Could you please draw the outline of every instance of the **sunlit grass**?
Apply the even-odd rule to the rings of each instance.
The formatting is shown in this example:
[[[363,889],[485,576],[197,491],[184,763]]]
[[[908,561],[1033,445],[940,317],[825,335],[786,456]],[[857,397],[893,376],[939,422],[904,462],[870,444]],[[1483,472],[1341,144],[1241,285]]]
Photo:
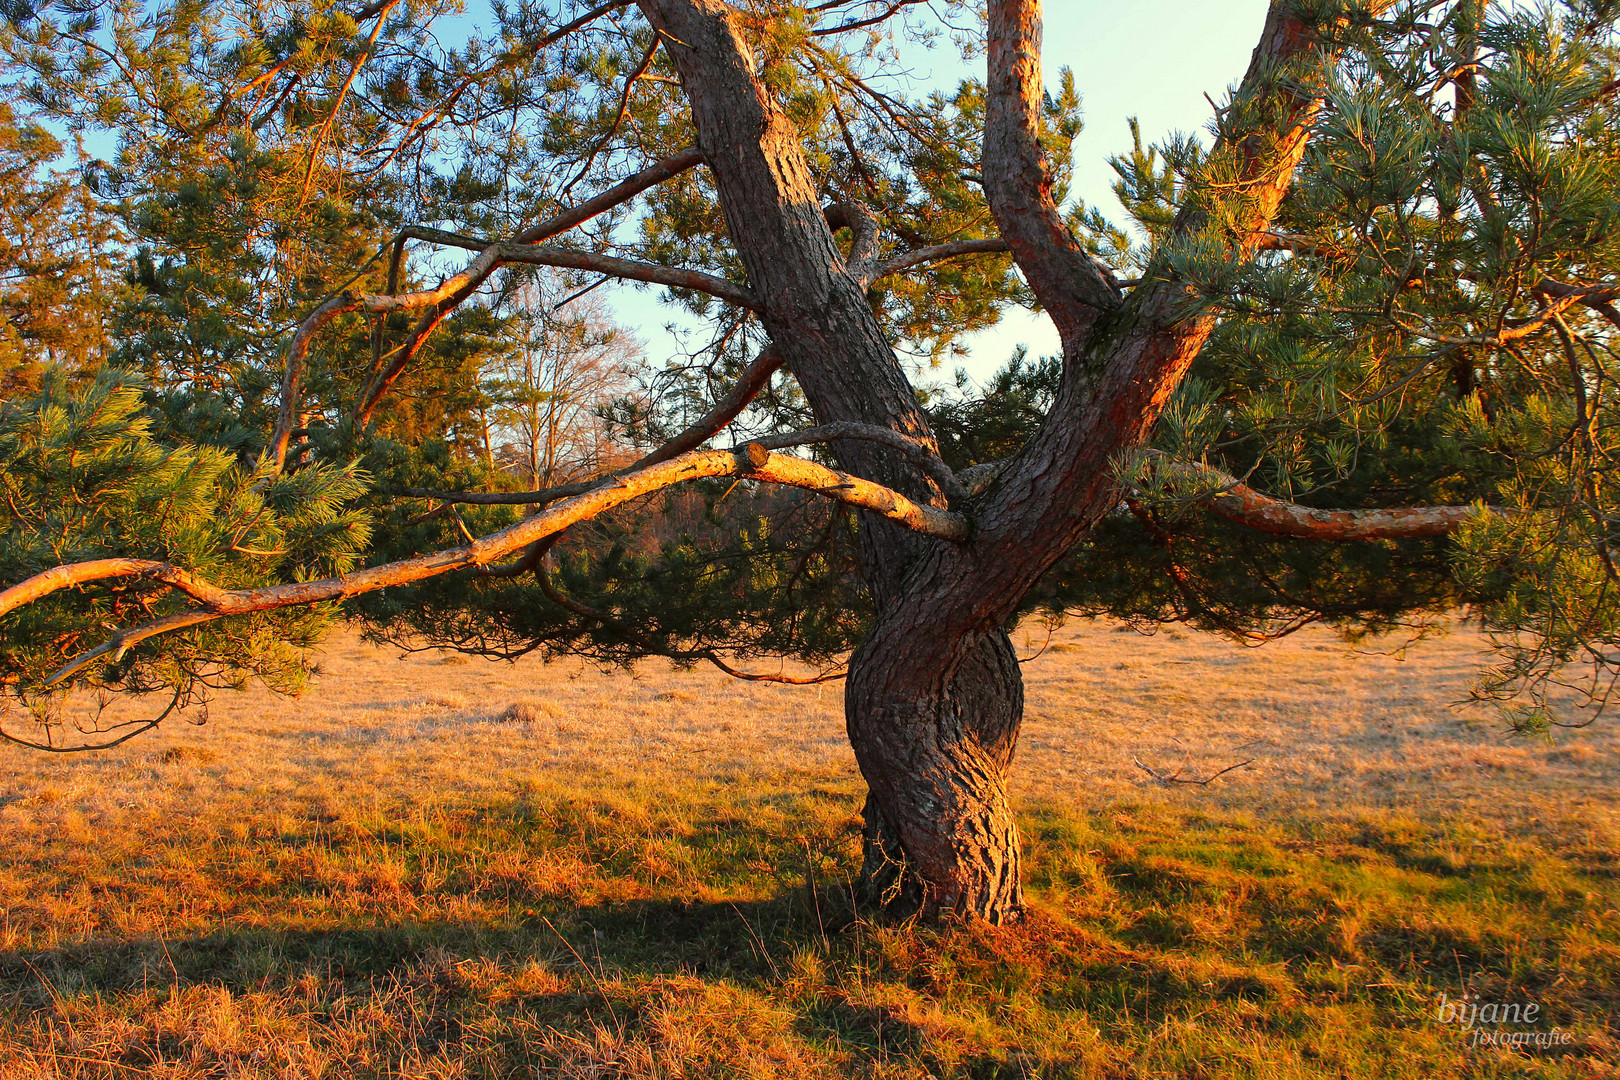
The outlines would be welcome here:
[[[855,856],[847,786],[832,780],[809,793],[745,788],[629,793],[612,800],[539,789],[506,801],[410,814],[406,807],[330,820],[280,816],[174,831],[152,821],[153,842],[47,848],[6,872],[26,880],[37,901],[9,912],[3,1025],[7,1076],[98,1076],[133,1070],[171,1076],[530,1075],[547,1068],[583,1075],[1285,1076],[1598,1075],[1617,1052],[1609,1019],[1620,1002],[1620,883],[1613,851],[1543,849],[1386,817],[1328,826],[1123,806],[1104,814],[1033,813],[1026,818],[1034,912],[1014,929],[885,927],[852,922],[846,887]],[[1436,995],[1472,991],[1487,999],[1539,1002],[1543,1023],[1573,1037],[1560,1053],[1470,1050],[1464,1030],[1436,1022]]]
[[[1390,741],[1391,711],[1311,723],[1279,707],[1264,738],[1306,728],[1352,797],[1326,807],[1334,782],[1282,767],[1303,742],[1282,746],[1268,775],[1247,769],[1208,789],[1164,789],[1099,748],[1134,737],[1123,726],[1058,743],[1063,711],[1097,707],[1072,688],[1099,665],[1094,652],[1062,652],[1030,668],[1034,760],[1066,761],[1081,747],[1111,769],[1035,786],[1023,805],[1031,917],[1016,928],[880,926],[856,920],[850,905],[860,787],[825,730],[837,700],[769,691],[734,700],[729,685],[673,672],[634,681],[576,669],[487,669],[423,657],[398,666],[352,646],[314,697],[281,709],[266,703],[110,758],[71,763],[16,757],[0,803],[0,1077],[486,1077],[526,1076],[1265,1077],[1611,1076],[1620,1060],[1620,863],[1603,790],[1576,781],[1609,764],[1607,741],[1528,747],[1481,738],[1465,753],[1551,763],[1520,772],[1469,764],[1447,779],[1420,729]],[[1537,1032],[1568,1035],[1565,1045],[1513,1050],[1470,1047],[1470,1032],[1437,1016],[1438,995],[1538,1004]],[[1165,676],[1142,695],[1170,694],[1190,676],[1172,662],[1205,644],[1170,639],[1144,653]],[[1332,701],[1337,653],[1276,657]],[[1368,750],[1408,764],[1416,778],[1356,772]],[[1210,703],[1235,690],[1216,665],[1195,678]],[[527,677],[534,714],[500,720]],[[1455,719],[1441,716],[1449,746],[1467,746]],[[1080,645],[1136,640],[1088,630]],[[1433,806],[1400,795],[1427,786]]]

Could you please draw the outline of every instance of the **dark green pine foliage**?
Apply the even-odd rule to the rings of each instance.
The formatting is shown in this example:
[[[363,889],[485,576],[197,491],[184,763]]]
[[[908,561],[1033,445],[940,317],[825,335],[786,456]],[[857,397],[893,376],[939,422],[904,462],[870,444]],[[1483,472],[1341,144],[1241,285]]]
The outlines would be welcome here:
[[[165,446],[154,438],[140,383],[110,370],[76,386],[53,368],[38,395],[0,404],[0,493],[8,512],[0,542],[0,580],[16,582],[43,567],[110,557],[146,559],[183,566],[228,589],[327,576],[354,568],[370,544],[370,523],[351,506],[365,489],[365,479],[352,468],[318,465],[272,479],[213,446]],[[136,586],[59,593],[52,603],[23,607],[0,627],[0,683],[13,691],[0,700],[7,721],[19,712],[40,725],[32,738],[53,746],[120,737],[169,707],[204,705],[212,691],[255,677],[285,693],[303,689],[310,650],[340,614],[330,605],[250,615],[209,623],[165,638],[161,649],[133,646],[107,651],[66,679],[62,669],[106,640],[108,626],[143,625],[188,608],[185,598]],[[81,684],[154,699],[159,703],[133,720],[118,712],[104,717],[98,704],[62,692],[66,686]]]
[[[1114,162],[1125,221],[1066,198],[1071,229],[1124,280],[1163,276],[1192,284],[1217,330],[1144,451],[1117,463],[1122,503],[1034,592],[1026,612],[1113,612],[1146,626],[1173,619],[1254,641],[1323,619],[1350,633],[1429,626],[1462,603],[1496,635],[1503,659],[1479,693],[1519,699],[1515,720],[1527,731],[1601,702],[1620,647],[1609,484],[1619,311],[1590,288],[1620,282],[1615,14],[1587,0],[1535,8],[1400,2],[1376,18],[1337,0],[1300,0],[1306,17],[1346,16],[1315,141],[1262,251],[1234,258],[1224,242],[1244,209],[1228,183],[1235,163],[1192,136],[1132,147]],[[10,4],[5,48],[17,98],[49,120],[115,134],[119,151],[91,174],[109,213],[140,249],[115,315],[120,363],[144,372],[152,452],[204,456],[203,443],[233,454],[221,477],[247,477],[266,436],[287,326],[343,284],[382,288],[390,231],[409,221],[482,237],[509,234],[692,142],[691,125],[667,58],[632,11],[542,50],[525,44],[581,7],[498,4],[490,31],[444,50],[431,3],[356,19],[337,8],[235,2],[148,10],[129,0],[100,11]],[[364,599],[351,609],[380,637],[506,656],[536,649],[625,663],[650,654],[763,665],[782,654],[828,667],[861,638],[869,613],[853,567],[857,524],[843,510],[743,483],[672,492],[573,530],[554,550],[550,576],[443,578]],[[935,92],[873,78],[894,65],[905,34],[976,48],[968,5],[909,6],[869,35],[815,36],[823,14],[789,4],[741,7],[768,86],[803,135],[826,204],[858,200],[881,222],[886,252],[992,234],[977,174],[984,91],[978,80]],[[373,562],[452,543],[517,519],[511,507],[425,515],[435,503],[387,496],[397,486],[511,488],[480,456],[472,433],[524,274],[506,273],[442,329],[363,432],[350,419],[374,363],[360,319],[329,326],[311,358],[308,440],[287,480],[375,476],[371,492],[333,495],[328,514],[364,509],[377,525],[360,558]],[[1452,538],[1330,545],[1270,537],[1214,518],[1200,503],[1212,487],[1159,464],[1204,461],[1268,494],[1319,507],[1477,503],[1499,508]],[[643,373],[643,389],[607,412],[640,447],[677,430],[723,393],[763,341],[756,321],[698,294],[663,294],[692,334],[690,354]],[[871,295],[897,349],[923,371],[1009,305],[1032,302],[1005,256],[978,256],[883,280]],[[707,172],[696,168],[567,237],[571,245],[741,277]],[[1042,422],[1057,382],[1054,364],[1020,356],[986,386],[929,390],[926,403],[953,467],[1003,459]],[[1065,198],[1080,103],[1073,79],[1060,74],[1044,111],[1056,193]],[[721,441],[812,422],[788,375],[782,375]],[[13,525],[5,567],[15,576],[55,558],[24,525]],[[464,256],[409,247],[405,282],[430,283]],[[72,550],[151,552],[156,541],[129,525]],[[241,671],[271,638],[217,626]],[[1230,100],[1214,120],[1217,133],[1244,127],[1255,102]],[[161,665],[176,645],[133,647],[121,664]],[[89,685],[133,686],[113,665],[83,670]],[[1185,210],[1202,211],[1206,227],[1176,238],[1169,225]],[[300,574],[305,563],[247,563],[240,573]],[[409,330],[405,318],[383,328],[390,348]],[[230,480],[206,487],[225,506]],[[174,600],[135,588],[143,605]]]

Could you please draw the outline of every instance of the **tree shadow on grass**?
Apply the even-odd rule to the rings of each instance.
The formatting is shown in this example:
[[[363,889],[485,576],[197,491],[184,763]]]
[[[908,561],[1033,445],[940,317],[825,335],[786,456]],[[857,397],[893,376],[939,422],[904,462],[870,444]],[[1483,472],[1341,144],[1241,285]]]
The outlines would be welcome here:
[[[175,1016],[207,1016],[233,1001],[243,1028],[285,1028],[288,1043],[328,1046],[337,1076],[363,1057],[409,1076],[409,1062],[438,1055],[477,1075],[569,1068],[582,1075],[658,1075],[657,1060],[694,1062],[690,1076],[869,1071],[896,1059],[936,1076],[1018,1076],[1028,1063],[1075,1062],[1113,1046],[1153,1055],[1173,1030],[1178,1053],[1194,1061],[1240,1031],[1260,1056],[1286,1058],[1332,1033],[1353,1054],[1380,1057],[1379,1032],[1396,1032],[1427,1069],[1452,1068],[1456,1054],[1430,1021],[1435,988],[1540,1002],[1550,1022],[1587,1030],[1580,1053],[1597,1061],[1613,1048],[1592,1033],[1617,1001],[1600,913],[1613,906],[1612,880],[1546,854],[1531,873],[1483,848],[1468,876],[1418,868],[1358,836],[1258,836],[1240,823],[1139,822],[1127,832],[1100,818],[1045,830],[1033,819],[1030,868],[1042,900],[1030,922],[1011,930],[874,926],[856,921],[839,877],[814,877],[799,822],[750,828],[748,808],[732,807],[649,841],[644,856],[595,834],[584,810],[544,808],[536,812],[470,815],[494,850],[466,842],[466,873],[414,861],[408,879],[375,874],[380,891],[353,909],[342,888],[361,888],[372,860],[387,868],[414,839],[404,831],[311,839],[282,831],[264,843],[313,854],[240,903],[281,924],[157,938],[99,939],[0,957],[0,1039],[55,1047],[66,1030],[124,1069],[187,1054],[225,1061],[221,1034],[190,1029]],[[754,895],[746,901],[625,896],[648,885],[652,856],[691,866],[679,888]],[[224,856],[206,865],[222,887],[236,881]],[[1439,836],[1411,841],[1416,854],[1452,850]],[[531,859],[535,873],[504,873],[503,857]],[[572,862],[547,862],[565,841]],[[435,915],[410,918],[413,903]]]
[[[258,1025],[298,1032],[295,1038],[349,1049],[336,1063],[341,1076],[359,1059],[391,1062],[382,1072],[407,1074],[425,1058],[476,1059],[497,1074],[564,1066],[596,1075],[605,1062],[708,1061],[714,1073],[748,1074],[823,1061],[871,1061],[924,1054],[924,1034],[893,1008],[852,1006],[835,995],[812,993],[802,1008],[784,1007],[783,992],[804,950],[836,948],[836,935],[825,940],[809,900],[789,895],[752,903],[647,901],[523,910],[504,925],[475,921],[400,922],[326,929],[241,929],[178,938],[86,941],[32,953],[0,954],[0,1029],[16,1046],[32,1041],[43,1054],[69,1044],[80,1058],[124,1071],[186,1060],[227,1072],[253,1064],[264,1050],[247,1043],[227,1048],[203,1016],[225,999],[261,1018]],[[612,1075],[657,1074],[652,1064],[607,1070]],[[203,1018],[189,1024],[175,1018],[187,1010]]]

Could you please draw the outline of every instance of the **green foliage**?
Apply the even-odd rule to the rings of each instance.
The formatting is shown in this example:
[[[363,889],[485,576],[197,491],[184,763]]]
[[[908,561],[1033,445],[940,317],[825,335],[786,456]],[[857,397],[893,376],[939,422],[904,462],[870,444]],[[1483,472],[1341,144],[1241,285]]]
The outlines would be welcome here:
[[[76,388],[60,372],[48,372],[39,395],[0,405],[0,491],[9,512],[0,543],[0,578],[13,583],[60,564],[114,557],[154,560],[185,568],[225,588],[249,588],[339,574],[354,567],[371,540],[367,518],[350,508],[365,489],[364,477],[351,467],[317,466],[279,477],[238,465],[230,455],[208,446],[162,444],[153,438],[139,383],[109,371]],[[167,587],[137,581],[110,589],[66,590],[22,609],[6,620],[0,662],[5,711],[21,713],[41,725],[35,741],[60,742],[64,725],[76,725],[84,734],[105,734],[65,690],[73,686],[146,695],[187,705],[205,702],[211,690],[255,677],[286,693],[300,689],[308,669],[307,652],[338,614],[329,606],[255,614],[214,622],[106,653],[60,684],[54,673],[107,637],[107,627],[144,625],[190,606]]]
[[[1193,287],[1184,318],[1214,320],[1214,333],[1158,424],[1151,451],[1116,463],[1126,501],[1028,599],[1025,610],[1111,612],[1145,623],[1176,619],[1253,640],[1325,618],[1351,633],[1419,626],[1464,603],[1498,636],[1503,665],[1480,684],[1484,697],[1525,696],[1526,717],[1600,707],[1620,646],[1609,477],[1620,442],[1607,417],[1620,391],[1614,298],[1569,291],[1620,283],[1620,58],[1612,6],[1399,3],[1373,17],[1359,4],[1327,0],[1294,8],[1335,40],[1337,60],[1305,55],[1222,104],[1208,134],[1150,143],[1133,122],[1129,150],[1113,160],[1123,221],[1069,197],[1081,98],[1073,74],[1060,70],[1040,110],[1054,193],[1079,241],[1125,280],[1171,279]],[[288,328],[337,290],[387,288],[390,238],[406,222],[481,237],[509,236],[695,139],[673,65],[646,23],[626,12],[541,48],[533,43],[583,8],[539,1],[497,5],[487,26],[446,25],[447,0],[354,14],[327,3],[185,3],[159,8],[122,0],[106,6],[10,3],[0,43],[18,114],[0,122],[0,207],[21,285],[4,289],[0,353],[21,395],[52,359],[86,372],[107,359],[146,378],[144,405],[97,438],[195,462],[181,471],[200,516],[190,525],[101,520],[62,532],[61,554],[151,552],[235,581],[288,579],[341,557],[381,562],[512,523],[511,507],[447,512],[380,493],[397,487],[515,489],[552,474],[501,432],[549,392],[510,377],[512,359],[540,325],[560,343],[562,320],[536,319],[532,272],[502,272],[442,324],[362,428],[356,406],[414,320],[345,318],[324,329],[311,355],[289,475],[271,482],[253,470],[274,420]],[[622,663],[660,652],[685,660],[789,654],[826,666],[861,637],[870,611],[853,572],[859,529],[840,512],[742,485],[662,498],[574,531],[554,552],[552,576],[429,582],[354,606],[377,635],[503,653],[542,649]],[[979,171],[986,88],[976,80],[937,90],[893,79],[903,43],[980,47],[972,4],[902,5],[858,33],[824,34],[851,12],[823,5],[739,5],[738,21],[771,96],[802,140],[822,204],[859,203],[878,221],[881,254],[992,234]],[[1253,535],[1207,516],[1162,459],[1209,463],[1272,496],[1333,508],[1479,503],[1482,515],[1454,541],[1390,541],[1329,548]],[[697,344],[588,420],[623,436],[593,467],[621,462],[702,414],[731,384],[766,336],[756,317],[687,291],[664,294]],[[870,300],[899,352],[931,365],[1030,295],[1006,256],[978,256],[879,281]],[[709,172],[695,168],[568,235],[577,247],[744,278]],[[952,467],[1006,459],[1042,424],[1060,386],[1060,365],[1019,356],[985,385],[922,395]],[[379,538],[300,554],[238,559],[203,520],[304,484],[316,519],[374,514]],[[1258,250],[1242,248],[1265,191],[1240,179],[1275,115],[1321,96],[1309,149]],[[782,374],[732,430],[742,435],[813,422],[791,378]],[[112,138],[108,160],[84,161],[82,182],[39,174],[58,145],[42,126]],[[422,287],[461,267],[464,251],[406,246],[397,288]],[[90,505],[92,482],[55,453],[30,498]],[[161,614],[175,599],[138,586],[105,598],[94,615]],[[11,574],[42,566],[44,532],[13,523]],[[30,680],[83,644],[37,627]],[[83,250],[59,264],[38,255],[72,221]],[[113,237],[127,244],[124,281],[97,277]],[[107,665],[107,686],[177,686],[180,675],[125,677]],[[51,402],[93,392],[52,376]],[[380,491],[350,490],[355,460]],[[251,669],[254,644],[221,664]],[[95,283],[82,303],[64,282]],[[597,282],[562,276],[569,294]]]

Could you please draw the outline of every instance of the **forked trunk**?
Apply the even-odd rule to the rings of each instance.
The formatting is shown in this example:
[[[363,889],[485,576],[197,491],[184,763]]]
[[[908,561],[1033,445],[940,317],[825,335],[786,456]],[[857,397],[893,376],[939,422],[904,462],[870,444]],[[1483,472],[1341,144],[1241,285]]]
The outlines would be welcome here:
[[[1016,655],[1007,634],[997,631],[971,644],[959,669],[947,677],[919,657],[924,650],[907,647],[934,631],[934,627],[886,625],[852,659],[846,699],[847,730],[870,793],[866,801],[861,901],[893,915],[977,917],[998,924],[1016,920],[1022,912],[1019,835],[1005,784],[1023,713],[1023,687]]]
[[[879,616],[873,635],[853,658],[846,693],[848,734],[869,787],[866,882],[872,896],[931,917],[955,913],[1000,922],[1016,917],[1022,906],[1017,831],[1005,784],[1022,712],[1022,681],[1005,625],[1038,579],[1119,501],[1112,464],[1120,451],[1141,444],[1213,327],[1214,316],[1177,274],[1156,271],[1126,294],[1075,240],[1057,203],[1041,143],[1040,0],[990,0],[983,175],[989,208],[1019,267],[1059,329],[1064,353],[1062,384],[1044,426],[1002,469],[993,487],[973,505],[973,536],[960,546],[925,540],[868,513],[862,520],[862,567]],[[757,77],[761,66],[744,35],[744,6],[723,0],[635,0],[662,37],[692,108],[692,121],[762,321],[820,423],[850,421],[880,426],[932,446],[933,435],[862,281],[847,265],[823,210],[821,185],[803,151],[801,132]],[[1289,4],[1274,4],[1238,96],[1263,124],[1216,143],[1230,155],[1243,196],[1233,251],[1252,251],[1277,208],[1305,147],[1321,93],[1307,78],[1278,78],[1291,57],[1316,58],[1322,40]],[[944,506],[944,492],[916,464],[878,443],[842,439],[830,445],[843,468],[929,506]],[[1175,220],[1179,236],[1215,235],[1204,201],[1190,200]]]

